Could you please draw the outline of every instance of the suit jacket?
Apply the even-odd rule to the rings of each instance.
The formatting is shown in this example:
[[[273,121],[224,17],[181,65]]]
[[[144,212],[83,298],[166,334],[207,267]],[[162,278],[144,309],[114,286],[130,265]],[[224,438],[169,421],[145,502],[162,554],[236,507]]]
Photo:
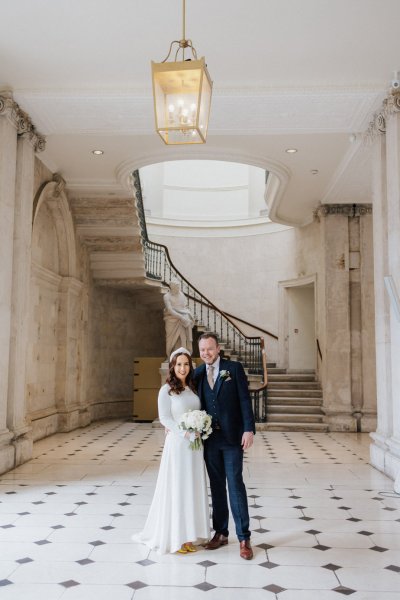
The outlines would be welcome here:
[[[251,400],[249,392],[247,379],[243,367],[239,362],[231,361],[220,358],[219,374],[214,387],[219,417],[219,422],[222,432],[229,443],[236,444],[241,442],[242,436],[244,431],[253,431],[255,434],[255,423]],[[198,394],[200,398],[202,409],[205,410],[204,385],[207,379],[206,369],[206,365],[203,364],[194,371],[194,379]],[[229,376],[225,378],[221,378],[221,371],[225,370],[229,372]]]

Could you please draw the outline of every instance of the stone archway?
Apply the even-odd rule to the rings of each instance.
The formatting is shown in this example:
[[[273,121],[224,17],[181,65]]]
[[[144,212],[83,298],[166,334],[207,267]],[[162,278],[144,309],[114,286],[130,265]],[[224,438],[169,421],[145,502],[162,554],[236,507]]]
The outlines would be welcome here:
[[[81,379],[85,328],[83,283],[78,279],[75,234],[73,222],[62,179],[56,176],[54,181],[48,182],[39,192],[34,204],[32,239],[31,292],[30,313],[29,344],[27,375],[28,416],[32,421],[33,439],[39,439],[55,432],[72,430],[88,420],[88,416],[81,418],[85,411],[82,406],[83,388]]]

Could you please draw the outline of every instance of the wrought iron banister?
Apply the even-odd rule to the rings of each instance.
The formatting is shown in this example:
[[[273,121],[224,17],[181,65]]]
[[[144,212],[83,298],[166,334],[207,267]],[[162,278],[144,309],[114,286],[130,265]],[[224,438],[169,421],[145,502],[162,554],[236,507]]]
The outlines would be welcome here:
[[[264,338],[257,336],[246,336],[227,314],[223,312],[189,282],[186,278],[173,264],[166,246],[150,241],[148,236],[142,197],[139,172],[136,170],[133,174],[133,181],[135,189],[136,204],[144,254],[146,275],[149,279],[158,281],[163,285],[168,286],[172,279],[179,279],[182,291],[188,300],[188,306],[191,311],[197,325],[217,334],[224,346],[227,354],[240,360],[249,374],[255,374],[262,377],[262,385],[255,389],[250,389],[256,421],[266,421],[266,396],[267,376]]]

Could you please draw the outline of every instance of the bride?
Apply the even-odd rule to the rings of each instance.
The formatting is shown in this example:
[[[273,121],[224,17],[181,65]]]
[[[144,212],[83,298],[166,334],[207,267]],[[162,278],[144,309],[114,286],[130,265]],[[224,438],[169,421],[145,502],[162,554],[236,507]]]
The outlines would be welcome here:
[[[181,415],[190,410],[200,409],[200,401],[197,395],[192,381],[193,367],[190,352],[182,347],[171,353],[167,381],[160,389],[158,400],[159,420],[167,430],[155,491],[144,528],[140,533],[133,536],[132,540],[142,542],[160,554],[179,552],[183,554],[196,551],[195,545],[207,541],[210,536],[209,511],[203,451],[190,449],[189,445],[194,439],[195,434],[179,429]]]

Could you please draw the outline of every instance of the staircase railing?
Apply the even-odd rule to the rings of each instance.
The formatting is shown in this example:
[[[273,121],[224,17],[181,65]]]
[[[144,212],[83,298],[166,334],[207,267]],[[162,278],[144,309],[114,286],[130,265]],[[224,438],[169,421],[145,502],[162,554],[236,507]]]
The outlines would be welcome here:
[[[144,251],[146,277],[168,287],[172,279],[179,280],[182,292],[186,295],[189,308],[197,324],[202,326],[208,331],[214,332],[224,344],[226,354],[239,358],[249,374],[256,374],[262,376],[262,385],[256,388],[250,388],[256,422],[266,422],[267,382],[267,365],[264,338],[257,336],[246,336],[230,318],[192,285],[173,264],[166,246],[150,241],[148,237],[139,173],[137,169],[133,174],[133,181],[135,189],[135,197],[139,223],[141,231],[141,238]]]

